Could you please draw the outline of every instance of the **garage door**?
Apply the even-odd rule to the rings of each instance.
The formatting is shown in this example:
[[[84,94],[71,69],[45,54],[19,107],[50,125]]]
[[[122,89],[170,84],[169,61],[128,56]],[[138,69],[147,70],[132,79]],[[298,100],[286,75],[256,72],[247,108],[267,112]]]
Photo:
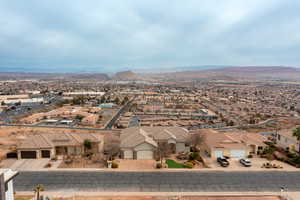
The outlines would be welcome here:
[[[133,151],[131,150],[128,150],[124,151],[124,159],[133,159]]]
[[[34,159],[38,156],[36,156],[36,151],[21,151],[21,158],[24,159]]]
[[[245,150],[231,150],[230,155],[231,158],[245,158],[246,157],[246,153]]]
[[[138,151],[137,154],[137,159],[153,159],[153,152],[151,151]]]
[[[42,154],[42,158],[50,158],[50,150],[42,150],[41,152]]]
[[[222,157],[223,157],[223,151],[214,151],[215,158]]]

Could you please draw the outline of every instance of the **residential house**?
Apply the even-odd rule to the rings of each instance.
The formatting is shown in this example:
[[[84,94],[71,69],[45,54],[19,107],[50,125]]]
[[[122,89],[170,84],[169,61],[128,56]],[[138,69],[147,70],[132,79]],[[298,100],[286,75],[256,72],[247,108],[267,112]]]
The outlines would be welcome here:
[[[225,132],[219,132],[214,130],[208,129],[203,134],[203,143],[201,146],[201,150],[205,152],[204,153],[212,158],[216,158],[226,156],[233,158],[239,159],[240,158],[244,158],[248,156],[250,151],[251,151],[249,146],[242,142],[238,139],[233,137],[229,134]]]
[[[289,150],[292,151],[300,152],[299,146],[299,142],[298,142],[296,137],[294,135],[293,137],[293,132],[294,128],[292,129],[286,129],[278,131],[276,135],[276,143],[278,146]]]
[[[244,132],[226,132],[225,134],[230,137],[234,140],[238,141],[248,146],[249,148],[250,154],[256,155],[263,152],[268,145],[264,143],[268,141],[269,141],[268,138],[258,133]]]
[[[86,150],[84,147],[84,141],[89,140],[91,143],[91,148],[89,151],[96,153],[102,152],[104,140],[102,135],[94,134],[65,133],[50,133],[48,134],[37,134],[29,136],[26,140],[21,143],[17,148],[18,159],[24,159],[47,158],[53,158],[57,156],[64,155],[78,155],[83,154]]]
[[[189,131],[183,128],[177,127],[133,127],[122,130],[120,138],[121,142],[120,146],[123,159],[154,159],[156,153],[159,145],[166,144],[164,145],[169,145],[171,153],[185,152],[189,151],[189,146],[187,145],[189,138]]]
[[[0,199],[3,200],[14,200],[14,196],[13,179],[17,176],[18,172],[17,171],[13,171],[10,169],[0,169]]]

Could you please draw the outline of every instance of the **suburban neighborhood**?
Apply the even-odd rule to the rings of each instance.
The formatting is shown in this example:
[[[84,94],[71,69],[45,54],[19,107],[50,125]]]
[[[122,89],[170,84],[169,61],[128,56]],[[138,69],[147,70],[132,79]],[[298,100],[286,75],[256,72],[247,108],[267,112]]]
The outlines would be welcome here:
[[[18,1],[0,0],[0,200],[300,200],[300,34],[300,0],[187,0],[157,1],[116,0],[110,1],[98,0],[80,1],[68,0]]]

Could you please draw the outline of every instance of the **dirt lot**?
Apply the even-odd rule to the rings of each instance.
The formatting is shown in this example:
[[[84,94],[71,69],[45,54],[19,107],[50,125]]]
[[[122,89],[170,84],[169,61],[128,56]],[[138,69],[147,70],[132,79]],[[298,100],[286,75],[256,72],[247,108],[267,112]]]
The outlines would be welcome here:
[[[77,197],[67,198],[58,198],[54,200],[280,200],[280,198],[275,196],[229,196],[225,197],[217,196],[190,196],[184,196],[180,197],[174,196],[123,196],[117,197],[119,196],[109,197],[92,197],[75,196]]]

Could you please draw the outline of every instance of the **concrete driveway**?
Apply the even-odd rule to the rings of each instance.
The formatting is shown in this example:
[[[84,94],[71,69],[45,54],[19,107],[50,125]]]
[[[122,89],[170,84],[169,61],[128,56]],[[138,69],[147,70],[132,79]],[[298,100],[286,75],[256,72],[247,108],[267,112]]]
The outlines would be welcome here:
[[[218,162],[215,160],[210,160],[210,165],[209,165],[211,169],[222,170],[227,170],[232,171],[236,170],[247,171],[258,171],[264,170],[268,171],[271,169],[261,168],[263,164],[269,162],[269,161],[263,158],[251,158],[252,166],[250,167],[245,167],[241,164],[240,163],[238,159],[229,159],[230,164],[228,167],[224,167],[220,166]],[[274,164],[284,167],[281,169],[276,169],[278,170],[282,170],[286,171],[293,170],[293,172],[296,168],[283,162],[282,162],[275,160],[270,163]]]
[[[148,170],[154,170],[156,165],[156,161],[154,160],[136,160],[124,159],[120,159],[116,161],[119,163],[119,168],[117,169],[122,170],[135,171],[135,170],[139,171]]]
[[[10,167],[11,169],[20,171],[25,170],[37,170],[42,169],[49,163],[50,159],[19,159],[21,160],[16,160]]]

